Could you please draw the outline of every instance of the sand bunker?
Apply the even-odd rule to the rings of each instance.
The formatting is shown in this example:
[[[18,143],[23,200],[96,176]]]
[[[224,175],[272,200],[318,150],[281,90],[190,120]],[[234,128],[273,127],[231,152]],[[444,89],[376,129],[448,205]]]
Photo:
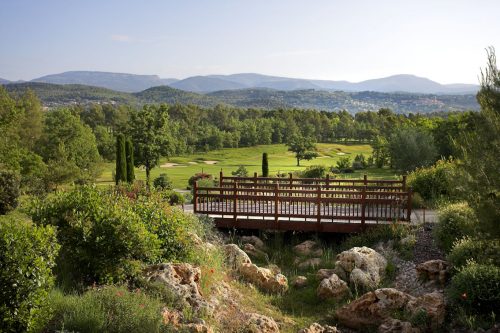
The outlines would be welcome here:
[[[199,164],[197,162],[191,161],[187,163],[193,165]]]
[[[337,152],[339,153],[336,153],[336,155],[346,155],[346,153],[341,152]]]
[[[163,164],[159,167],[164,168],[168,168],[173,167],[180,166],[179,164],[175,163],[166,163],[164,164]]]
[[[205,164],[214,165],[212,164],[216,164],[219,162],[217,161],[213,161],[208,160],[204,161]]]

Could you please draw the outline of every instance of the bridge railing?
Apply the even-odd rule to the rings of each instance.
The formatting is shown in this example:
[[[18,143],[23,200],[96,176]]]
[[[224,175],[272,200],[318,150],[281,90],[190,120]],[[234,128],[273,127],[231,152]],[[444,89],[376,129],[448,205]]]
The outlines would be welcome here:
[[[302,219],[308,222],[324,223],[345,221],[350,222],[359,222],[364,227],[365,222],[410,221],[411,213],[411,189],[407,188],[405,177],[402,181],[389,180],[368,180],[366,176],[362,180],[313,179],[315,183],[311,184],[311,179],[289,178],[285,183],[282,178],[262,177],[221,177],[217,187],[199,187],[196,183],[194,189],[194,212],[222,216],[229,216],[235,221],[242,218],[254,218],[273,219],[276,224],[290,219]]]

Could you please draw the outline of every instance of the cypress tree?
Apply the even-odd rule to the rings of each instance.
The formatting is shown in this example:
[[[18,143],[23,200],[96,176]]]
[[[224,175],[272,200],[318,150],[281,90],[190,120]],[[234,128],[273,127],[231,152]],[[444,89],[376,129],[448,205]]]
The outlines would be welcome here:
[[[117,137],[116,148],[116,168],[115,181],[117,185],[121,182],[125,182],[127,179],[127,167],[126,163],[125,142],[125,138],[123,134],[119,134]]]
[[[263,153],[262,158],[262,176],[264,177],[268,177],[269,173],[268,159],[268,155],[267,153]]]
[[[134,179],[135,181],[134,164],[133,145],[132,141],[129,137],[126,141],[126,171],[127,169],[126,179],[128,183],[133,183]]]

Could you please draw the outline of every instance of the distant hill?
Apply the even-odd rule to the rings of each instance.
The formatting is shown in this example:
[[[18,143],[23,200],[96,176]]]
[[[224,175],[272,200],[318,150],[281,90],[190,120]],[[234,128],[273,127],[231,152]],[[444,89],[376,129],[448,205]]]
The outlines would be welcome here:
[[[441,84],[426,78],[407,74],[403,74],[357,82],[326,80],[315,80],[264,75],[255,73],[242,73],[227,75],[217,75],[193,76],[180,80],[173,78],[161,78],[156,75],[137,75],[133,74],[87,71],[71,71],[58,74],[48,75],[32,80],[32,82],[40,82],[58,84],[77,84],[101,87],[124,92],[139,92],[149,88],[165,85],[190,92],[207,93],[224,90],[237,90],[253,88],[266,88],[284,91],[303,90],[313,89],[318,90],[356,92],[364,91],[387,92],[399,92],[433,94],[474,94],[479,90],[479,85],[463,84]],[[10,82],[5,82],[0,79],[0,84],[5,84]]]
[[[287,91],[264,88],[255,88],[235,90],[226,90],[203,94],[185,91],[166,86],[153,87],[137,93],[131,93],[119,92],[104,88],[81,85],[60,85],[44,83],[28,82],[26,83],[12,83],[5,86],[8,91],[21,94],[28,89],[32,89],[40,98],[45,106],[53,107],[76,104],[104,103],[141,105],[147,103],[188,104],[197,105],[201,107],[213,107],[218,104],[223,104],[234,107],[272,109],[283,108],[293,108],[314,109],[328,111],[346,110],[352,113],[369,110],[373,111],[382,108],[389,108],[398,113],[422,113],[446,111],[479,110],[475,95],[446,95],[426,94],[366,92],[348,92],[316,90],[312,89]]]
[[[2,78],[0,78],[0,84],[6,84],[10,83],[10,81]]]
[[[32,80],[32,82],[40,82],[56,84],[77,84],[101,87],[124,92],[137,92],[156,86],[173,83],[176,79],[166,79],[162,80],[158,75],[140,75],[121,73],[117,73],[90,71],[71,71],[58,74],[48,75]]]

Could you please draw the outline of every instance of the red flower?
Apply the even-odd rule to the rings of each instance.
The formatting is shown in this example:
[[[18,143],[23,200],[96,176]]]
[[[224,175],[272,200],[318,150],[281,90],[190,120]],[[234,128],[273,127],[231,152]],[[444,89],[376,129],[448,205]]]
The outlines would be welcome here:
[[[465,300],[467,299],[467,294],[465,291],[461,296],[462,299]]]
[[[212,274],[216,271],[213,269],[214,268],[210,269],[210,273]]]
[[[143,304],[139,304],[140,309],[141,308],[144,308],[146,306]]]
[[[123,296],[123,292],[122,291],[118,291],[116,294],[116,296],[121,297]]]

